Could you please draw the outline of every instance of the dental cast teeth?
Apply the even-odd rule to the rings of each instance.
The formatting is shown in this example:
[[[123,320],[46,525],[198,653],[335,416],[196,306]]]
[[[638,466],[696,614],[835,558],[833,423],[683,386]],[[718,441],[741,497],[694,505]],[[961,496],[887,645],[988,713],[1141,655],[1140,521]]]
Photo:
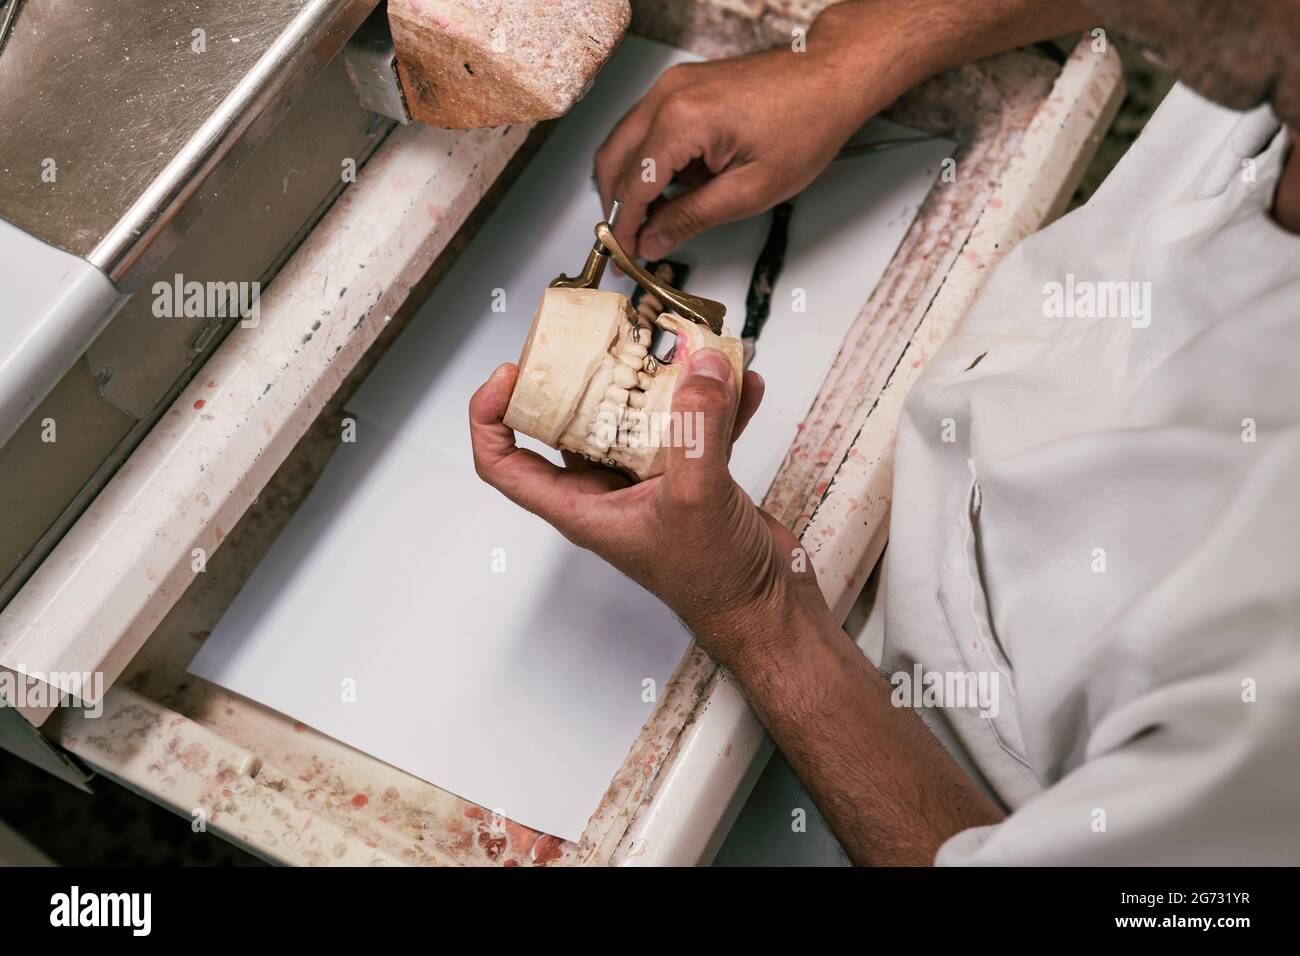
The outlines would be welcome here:
[[[648,356],[648,349],[644,346],[640,345],[633,341],[624,345],[619,349],[618,356],[626,365],[634,368],[642,366]]]
[[[636,387],[638,383],[639,368],[635,366],[630,366],[621,360],[615,367],[613,374],[613,379],[615,386],[624,389]]]
[[[652,338],[651,329],[638,314],[629,307],[627,311],[628,325],[620,331],[595,372],[568,435],[579,440],[574,443],[587,458],[611,467],[619,467],[618,453],[609,451],[626,436],[634,444],[643,436],[646,426],[646,415],[640,411],[629,414],[629,409],[643,409],[646,402],[644,391],[651,383],[657,365],[648,348]],[[579,428],[583,429],[580,435],[572,434]]]
[[[660,360],[652,352],[654,325],[674,335],[685,347],[673,351],[683,357],[702,348],[717,348],[726,354],[739,385],[743,358],[741,343],[732,336],[714,334],[706,327],[666,311],[649,295],[633,308],[623,294],[584,288],[547,287],[520,355],[518,379],[503,421],[514,430],[549,445],[622,470],[641,480],[664,473],[675,432],[661,432],[662,417],[671,415],[673,387],[681,370],[672,358]]]

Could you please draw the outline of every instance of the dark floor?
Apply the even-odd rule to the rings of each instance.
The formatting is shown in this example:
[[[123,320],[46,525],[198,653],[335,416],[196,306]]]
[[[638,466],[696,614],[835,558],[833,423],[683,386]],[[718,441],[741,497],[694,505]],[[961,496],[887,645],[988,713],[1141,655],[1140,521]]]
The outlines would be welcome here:
[[[189,821],[104,778],[93,781],[94,795],[87,795],[0,750],[0,817],[56,862],[65,865],[110,866],[196,865],[203,866],[262,865],[259,861],[212,834],[192,833]],[[1116,120],[1084,175],[1073,204],[1085,202],[1129,147],[1171,85],[1170,77],[1131,49],[1118,44],[1124,63],[1128,94]]]
[[[192,832],[190,820],[162,807],[103,777],[90,781],[94,794],[87,794],[0,749],[0,817],[57,864],[83,866],[224,866],[264,864],[214,834]]]

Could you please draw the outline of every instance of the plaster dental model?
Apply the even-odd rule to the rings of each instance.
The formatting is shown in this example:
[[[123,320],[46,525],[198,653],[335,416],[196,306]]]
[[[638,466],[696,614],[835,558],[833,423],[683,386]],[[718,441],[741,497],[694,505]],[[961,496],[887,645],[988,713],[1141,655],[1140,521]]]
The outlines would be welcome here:
[[[562,275],[544,293],[521,354],[518,377],[504,424],[552,447],[573,452],[643,480],[663,473],[669,448],[677,444],[690,450],[700,437],[696,423],[671,414],[672,395],[681,366],[692,352],[702,348],[720,349],[730,360],[736,389],[740,388],[744,356],[740,341],[722,330],[722,304],[684,294],[641,269],[622,252],[605,222],[596,227],[598,239],[582,275],[572,280]],[[635,310],[624,294],[596,289],[609,255],[646,290]],[[654,324],[676,336],[670,360],[660,361],[650,352]],[[677,311],[664,311],[665,302]]]

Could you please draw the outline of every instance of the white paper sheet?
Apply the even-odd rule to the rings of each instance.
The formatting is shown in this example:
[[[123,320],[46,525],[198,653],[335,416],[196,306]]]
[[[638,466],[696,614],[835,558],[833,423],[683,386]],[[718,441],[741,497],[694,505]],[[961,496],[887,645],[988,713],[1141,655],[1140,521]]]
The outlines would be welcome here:
[[[239,595],[192,665],[192,672],[294,717],[338,739],[530,827],[577,840],[653,706],[645,687],[661,691],[687,644],[687,636],[659,601],[479,482],[471,467],[466,420],[467,398],[499,362],[516,357],[543,288],[558,272],[579,270],[601,213],[590,175],[591,156],[604,135],[665,67],[687,55],[656,44],[629,37],[586,98],[560,125],[349,406],[358,419],[358,442],[339,447],[320,482]],[[757,499],[770,484],[836,353],[840,342],[892,256],[951,147],[942,140],[838,162],[795,202],[787,260],[753,364],[767,378],[768,397],[732,460],[737,479]],[[742,322],[745,292],[770,220],[765,216],[715,230],[672,256],[692,264],[689,290],[727,303],[734,332]],[[794,288],[805,292],[807,312],[793,312]],[[492,311],[497,289],[504,290],[506,310]]]

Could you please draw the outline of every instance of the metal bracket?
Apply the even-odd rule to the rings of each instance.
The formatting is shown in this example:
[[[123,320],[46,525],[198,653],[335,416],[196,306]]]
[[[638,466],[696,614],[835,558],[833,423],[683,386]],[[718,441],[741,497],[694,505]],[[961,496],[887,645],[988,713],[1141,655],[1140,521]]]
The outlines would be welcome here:
[[[389,24],[386,3],[381,3],[347,43],[343,51],[347,71],[362,107],[405,124],[410,124],[412,119],[397,71],[397,56]]]

